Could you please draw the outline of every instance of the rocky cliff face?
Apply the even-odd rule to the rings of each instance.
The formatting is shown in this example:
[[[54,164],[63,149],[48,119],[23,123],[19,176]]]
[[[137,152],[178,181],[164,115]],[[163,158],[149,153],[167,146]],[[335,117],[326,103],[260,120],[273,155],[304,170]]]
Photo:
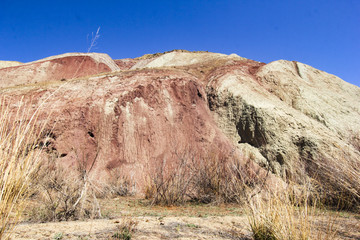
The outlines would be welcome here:
[[[304,182],[310,177],[323,182],[327,190],[335,192],[345,188],[347,192],[360,196],[359,182],[360,158],[359,146],[360,112],[360,89],[336,77],[301,63],[281,60],[266,64],[246,59],[233,54],[229,55],[201,52],[174,51],[163,54],[148,55],[144,58],[115,60],[104,54],[65,54],[25,64],[0,69],[1,94],[17,99],[23,96],[31,100],[34,108],[44,101],[42,107],[51,113],[48,131],[51,138],[48,154],[52,154],[69,166],[81,160],[97,176],[105,175],[113,169],[119,169],[140,185],[147,171],[166,159],[171,162],[178,151],[192,151],[199,155],[220,152],[254,162],[254,167],[260,166],[264,172],[270,169],[273,174],[285,180]]]

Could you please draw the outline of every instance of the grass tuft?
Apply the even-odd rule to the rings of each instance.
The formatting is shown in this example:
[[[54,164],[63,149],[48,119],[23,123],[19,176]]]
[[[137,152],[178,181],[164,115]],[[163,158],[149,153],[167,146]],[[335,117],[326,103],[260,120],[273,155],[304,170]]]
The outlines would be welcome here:
[[[333,227],[335,219],[333,218],[328,218],[328,228],[323,232],[317,230],[314,218],[317,208],[317,202],[311,193],[308,188],[304,187],[300,188],[295,186],[289,185],[285,191],[269,191],[266,196],[257,195],[250,199],[248,201],[249,208],[248,219],[249,224],[254,240],[300,240],[319,239],[328,240],[335,239],[337,232]]]
[[[129,240],[132,238],[133,234],[136,230],[136,225],[137,227],[138,222],[129,217],[124,217],[121,222],[117,227],[118,231],[114,233],[111,237],[111,239],[118,239],[125,240]]]

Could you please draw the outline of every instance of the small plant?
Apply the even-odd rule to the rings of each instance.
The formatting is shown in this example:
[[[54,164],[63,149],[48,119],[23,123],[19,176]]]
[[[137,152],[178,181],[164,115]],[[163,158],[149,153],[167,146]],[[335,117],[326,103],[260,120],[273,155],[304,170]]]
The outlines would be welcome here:
[[[124,218],[121,223],[117,226],[118,230],[118,231],[111,236],[113,240],[114,239],[129,240],[132,238],[132,234],[136,231],[136,227],[138,223],[139,222],[135,221],[131,218]]]
[[[129,240],[130,240],[132,236],[128,229],[125,229],[120,232],[117,232],[112,235],[113,240],[114,239]]]
[[[62,240],[63,238],[63,233],[59,232],[60,233],[56,233],[53,237],[53,240]]]
[[[200,226],[195,224],[190,223],[189,222],[186,226],[190,228],[200,228]]]

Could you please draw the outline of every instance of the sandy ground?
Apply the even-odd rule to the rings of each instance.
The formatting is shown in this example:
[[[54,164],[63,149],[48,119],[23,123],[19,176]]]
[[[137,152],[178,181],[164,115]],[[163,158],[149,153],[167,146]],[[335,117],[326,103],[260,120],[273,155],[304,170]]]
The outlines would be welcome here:
[[[199,205],[187,204],[180,206],[163,207],[161,206],[149,206],[144,200],[135,198],[128,197],[126,198],[106,199],[99,202],[102,207],[103,219],[79,221],[37,223],[24,222],[19,224],[13,232],[12,239],[26,240],[47,239],[59,240],[74,239],[81,240],[104,239],[121,239],[116,237],[116,234],[120,232],[119,227],[125,222],[132,221],[137,223],[136,227],[131,239],[149,240],[168,239],[219,239],[217,240],[227,239],[248,240],[252,239],[247,217],[242,206],[230,205]],[[328,232],[329,227],[337,231],[337,237],[334,239],[353,239],[360,240],[360,214],[345,212],[329,212],[325,213],[316,213],[317,215],[313,217],[314,230]],[[323,233],[320,237],[315,231],[312,239],[328,239]],[[36,209],[36,204],[32,202],[30,209]],[[22,220],[26,221],[26,217]]]
[[[131,219],[137,223],[136,229],[132,239],[140,239],[138,240],[152,239],[156,240],[161,239],[180,239],[184,240],[195,239],[252,239],[248,226],[246,216],[224,216],[192,217],[181,216],[173,217],[169,216],[161,217],[145,216],[147,217],[132,217]],[[81,221],[58,222],[35,224],[21,224],[16,228],[12,239],[33,239],[76,239],[80,240],[103,239],[118,239],[112,237],[119,232],[119,227],[124,218],[108,219]],[[329,227],[337,228],[338,234],[337,239],[360,239],[360,220],[352,217],[338,217],[333,225],[329,226],[328,221],[320,217],[316,219],[319,229],[325,230]],[[60,235],[63,238],[55,238]],[[317,239],[317,235],[312,239]],[[324,233],[321,237],[325,237]]]
[[[213,216],[205,218],[195,217],[137,217],[131,218],[138,223],[132,239],[198,239],[250,239],[250,232],[247,230],[246,217],[230,216]],[[13,239],[56,239],[56,236],[62,236],[62,239],[111,239],[114,234],[118,232],[118,226],[123,221],[122,217],[118,219],[106,220],[59,222],[36,224],[20,224],[14,231]]]

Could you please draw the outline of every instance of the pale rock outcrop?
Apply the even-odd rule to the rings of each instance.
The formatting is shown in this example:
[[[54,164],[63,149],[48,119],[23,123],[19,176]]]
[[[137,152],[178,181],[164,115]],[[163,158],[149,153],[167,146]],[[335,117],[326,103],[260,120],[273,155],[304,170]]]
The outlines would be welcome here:
[[[269,165],[272,171],[283,178],[299,181],[307,181],[308,176],[321,179],[326,184],[337,190],[342,189],[345,185],[349,186],[348,191],[355,192],[358,197],[360,192],[359,184],[360,154],[352,142],[350,135],[360,130],[360,89],[334,76],[300,63],[281,60],[260,67],[255,74],[249,74],[239,69],[218,74],[214,77],[210,76],[207,91],[210,109],[214,112],[219,126],[236,145],[249,144],[257,149],[267,160],[267,164],[258,159],[258,163],[265,167]]]
[[[196,53],[188,52],[183,52],[173,51],[162,55],[158,57],[146,59],[141,60],[130,69],[145,68],[173,67],[178,66],[191,65],[200,63],[202,64],[206,64],[206,62],[215,61],[219,59],[225,59],[232,60],[230,59],[239,60],[243,60],[245,59],[235,54],[228,55],[216,53],[202,52],[194,52]]]

